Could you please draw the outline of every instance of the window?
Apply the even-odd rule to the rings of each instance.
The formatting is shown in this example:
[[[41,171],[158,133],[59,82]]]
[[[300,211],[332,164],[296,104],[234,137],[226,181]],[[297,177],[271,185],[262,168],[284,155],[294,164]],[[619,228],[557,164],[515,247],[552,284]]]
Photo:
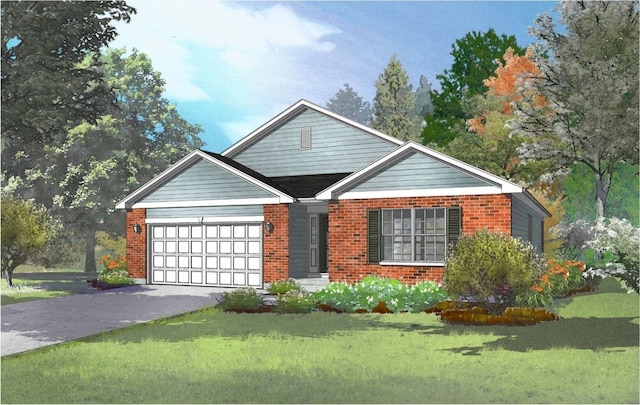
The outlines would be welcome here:
[[[446,257],[447,245],[456,242],[461,233],[461,207],[451,207],[449,208],[422,208],[370,210],[368,214],[368,255],[370,263],[390,262],[443,263]]]

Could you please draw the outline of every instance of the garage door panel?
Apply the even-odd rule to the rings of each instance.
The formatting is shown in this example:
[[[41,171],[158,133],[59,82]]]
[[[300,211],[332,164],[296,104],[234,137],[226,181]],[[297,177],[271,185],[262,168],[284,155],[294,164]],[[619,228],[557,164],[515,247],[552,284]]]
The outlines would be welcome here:
[[[150,256],[151,283],[241,287],[251,286],[262,287],[262,224],[216,224],[194,225],[185,224],[167,225],[152,225]]]

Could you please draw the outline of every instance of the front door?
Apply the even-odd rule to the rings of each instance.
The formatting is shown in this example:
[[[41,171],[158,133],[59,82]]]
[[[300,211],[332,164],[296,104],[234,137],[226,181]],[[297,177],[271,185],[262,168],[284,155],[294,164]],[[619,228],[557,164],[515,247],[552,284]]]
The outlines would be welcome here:
[[[327,272],[328,254],[328,214],[314,214],[309,215],[309,270],[310,275],[325,273]]]

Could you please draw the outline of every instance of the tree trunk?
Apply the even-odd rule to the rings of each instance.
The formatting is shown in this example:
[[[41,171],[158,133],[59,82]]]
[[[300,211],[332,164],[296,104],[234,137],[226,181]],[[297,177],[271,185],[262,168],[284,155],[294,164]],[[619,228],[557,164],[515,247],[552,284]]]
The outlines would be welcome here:
[[[12,271],[11,271],[7,269],[7,270],[4,271],[5,275],[5,278],[8,286],[11,287],[13,286],[12,279]]]
[[[86,232],[86,245],[85,264],[84,269],[85,273],[96,273],[96,258],[95,251],[96,247],[95,230],[92,228],[88,228]]]
[[[608,194],[610,189],[612,173],[608,172],[603,174],[596,172],[595,175],[596,195],[597,203],[597,219],[599,220],[605,218],[605,211],[607,203]]]

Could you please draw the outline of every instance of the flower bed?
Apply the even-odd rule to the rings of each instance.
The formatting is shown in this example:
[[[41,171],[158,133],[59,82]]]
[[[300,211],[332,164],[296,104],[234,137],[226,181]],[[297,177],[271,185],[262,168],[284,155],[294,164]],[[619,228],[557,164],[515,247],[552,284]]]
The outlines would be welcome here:
[[[435,313],[442,321],[452,324],[477,325],[497,325],[518,326],[531,325],[547,321],[552,321],[560,319],[558,315],[540,308],[530,308],[508,307],[502,314],[496,315],[489,314],[486,309],[475,306],[475,303],[469,302],[461,302],[447,301],[438,304],[426,311],[428,313]]]

